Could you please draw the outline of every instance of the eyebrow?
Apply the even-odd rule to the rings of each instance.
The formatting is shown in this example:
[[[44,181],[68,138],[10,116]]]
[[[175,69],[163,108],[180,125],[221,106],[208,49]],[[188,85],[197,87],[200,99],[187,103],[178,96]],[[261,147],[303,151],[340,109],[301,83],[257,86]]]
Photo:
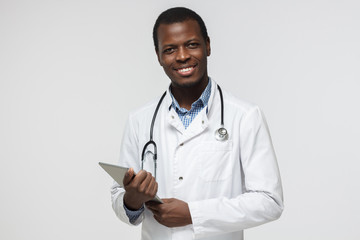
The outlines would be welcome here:
[[[167,44],[163,46],[161,47],[163,48],[178,46],[175,44]],[[188,40],[184,43],[187,44],[193,41],[200,41],[196,38],[193,38]]]
[[[198,39],[197,38],[193,38],[185,42],[188,43],[192,41],[198,41]]]
[[[174,44],[167,44],[165,45],[160,47],[164,48],[177,46]]]

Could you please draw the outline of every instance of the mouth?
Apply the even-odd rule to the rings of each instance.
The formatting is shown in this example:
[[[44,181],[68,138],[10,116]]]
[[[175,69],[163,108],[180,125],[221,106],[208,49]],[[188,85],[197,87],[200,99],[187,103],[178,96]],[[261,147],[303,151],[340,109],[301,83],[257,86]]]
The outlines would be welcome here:
[[[178,68],[175,69],[175,70],[179,75],[184,76],[189,76],[194,72],[196,65],[192,66],[186,66]]]

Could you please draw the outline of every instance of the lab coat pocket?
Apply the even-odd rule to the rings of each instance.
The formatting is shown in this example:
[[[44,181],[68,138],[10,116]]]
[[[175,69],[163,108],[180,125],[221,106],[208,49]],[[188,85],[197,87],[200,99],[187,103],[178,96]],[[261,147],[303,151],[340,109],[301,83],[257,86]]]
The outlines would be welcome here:
[[[207,142],[203,142],[199,145],[198,152],[198,158],[197,158],[199,165],[199,175],[203,180],[207,182],[222,181],[231,178],[232,174],[233,165],[231,159],[232,149],[233,145],[232,141],[211,141]]]

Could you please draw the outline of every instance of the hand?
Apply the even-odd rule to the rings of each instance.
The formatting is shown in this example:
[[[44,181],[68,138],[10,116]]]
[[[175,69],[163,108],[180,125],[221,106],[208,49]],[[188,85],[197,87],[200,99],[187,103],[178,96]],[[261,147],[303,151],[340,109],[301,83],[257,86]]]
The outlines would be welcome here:
[[[124,202],[127,208],[131,210],[137,210],[141,208],[144,203],[154,198],[156,194],[158,189],[158,185],[151,173],[147,172],[144,170],[139,171],[139,173],[135,175],[134,171],[131,167],[125,175],[123,181],[124,187],[126,191],[124,197]]]
[[[173,198],[168,199],[162,199],[163,203],[162,204],[154,202],[147,202],[146,207],[154,214],[154,218],[161,224],[168,227],[178,227],[187,225],[192,223],[192,221],[188,205],[186,202]]]

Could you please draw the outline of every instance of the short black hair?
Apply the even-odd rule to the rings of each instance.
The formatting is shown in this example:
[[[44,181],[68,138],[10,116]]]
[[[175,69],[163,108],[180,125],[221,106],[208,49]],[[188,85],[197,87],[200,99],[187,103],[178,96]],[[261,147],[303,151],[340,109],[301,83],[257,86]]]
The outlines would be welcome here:
[[[187,20],[194,20],[198,23],[200,27],[201,33],[205,41],[208,39],[208,35],[206,27],[204,22],[200,16],[195,12],[194,11],[184,7],[174,7],[176,8],[171,8],[161,13],[158,17],[153,28],[153,39],[156,52],[158,52],[159,47],[158,44],[158,38],[157,31],[161,23],[162,24],[169,24],[183,22]]]

